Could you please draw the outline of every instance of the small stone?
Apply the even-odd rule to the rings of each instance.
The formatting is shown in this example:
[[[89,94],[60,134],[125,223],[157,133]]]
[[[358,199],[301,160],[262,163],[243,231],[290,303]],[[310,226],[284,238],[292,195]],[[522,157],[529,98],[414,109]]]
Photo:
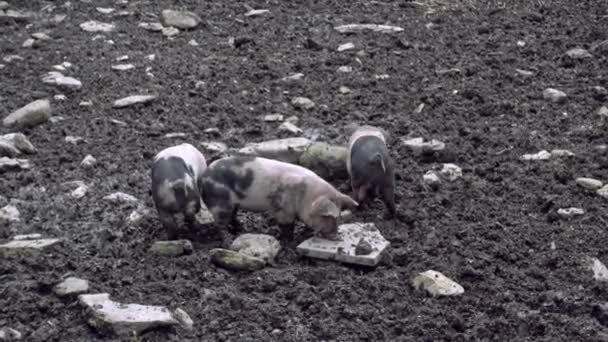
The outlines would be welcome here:
[[[372,253],[373,249],[370,243],[365,240],[366,239],[361,238],[355,248],[355,255],[357,256],[364,255],[368,255]]]
[[[33,47],[35,40],[32,38],[27,38],[22,45],[22,47],[27,48]]]
[[[66,120],[66,118],[62,116],[53,116],[48,120],[53,124],[55,124],[60,122]]]
[[[557,213],[560,217],[565,218],[571,218],[575,216],[583,215],[585,212],[583,209],[571,207],[569,208],[561,208],[557,210]]]
[[[33,14],[29,12],[25,12],[8,9],[4,14],[5,15],[0,15],[0,20],[3,17],[14,20],[20,22],[24,22],[29,20],[33,15]]]
[[[150,248],[149,252],[156,255],[165,256],[169,256],[174,257],[193,253],[193,248],[192,243],[188,240],[182,240],[160,241],[155,241]]]
[[[543,150],[535,154],[526,154],[522,155],[521,159],[527,161],[536,161],[547,160],[551,158],[551,153],[545,150]]]
[[[529,77],[533,76],[534,74],[534,72],[526,70],[520,69],[515,69],[516,73],[517,73],[522,76]]]
[[[154,55],[156,54],[149,54],[151,55],[147,55],[146,58],[151,61],[154,61],[156,56]]]
[[[59,86],[67,89],[78,90],[82,88],[82,83],[77,79],[72,77],[68,77],[57,71],[51,71],[42,78],[42,82],[46,84],[51,84]]]
[[[562,91],[552,88],[548,88],[543,91],[543,98],[550,101],[554,103],[562,103],[566,101],[567,97],[566,93]]]
[[[304,76],[304,74],[302,73],[298,73],[288,76],[285,77],[280,80],[284,81],[296,81],[301,80]]]
[[[603,185],[602,181],[596,179],[583,177],[580,177],[576,179],[576,184],[586,189],[591,190],[596,190],[600,189]]]
[[[179,308],[177,308],[174,312],[174,316],[175,318],[180,324],[184,329],[191,331],[193,327],[194,322],[193,321],[190,317],[183,309]]]
[[[303,130],[293,124],[289,122],[283,122],[279,127],[278,129],[281,131],[285,131],[289,132],[293,134],[299,134],[303,132]]]
[[[343,73],[349,73],[353,71],[353,68],[350,66],[340,66],[337,70],[338,72]]]
[[[129,106],[140,103],[144,104],[156,99],[157,96],[153,95],[132,95],[134,96],[130,96],[117,100],[113,103],[113,107],[116,108],[121,108]]]
[[[597,115],[605,119],[608,119],[608,107],[604,106],[603,106],[599,108],[597,112]]]
[[[0,157],[0,173],[8,171],[15,171],[31,169],[32,165],[30,161],[26,159],[17,159],[5,157]]]
[[[516,45],[519,47],[524,47],[526,45],[525,41],[519,40],[516,42]]]
[[[550,249],[552,250],[556,250],[557,246],[556,248],[556,244],[553,240],[550,245]]]
[[[3,61],[7,63],[9,63],[13,61],[23,61],[24,59],[24,58],[18,55],[8,55],[4,57],[3,56]]]
[[[568,150],[562,149],[553,149],[551,152],[551,156],[556,158],[563,157],[572,157],[576,155],[572,152]]]
[[[67,97],[63,94],[56,94],[58,95],[54,95],[54,100],[57,101],[63,101],[67,100]]]
[[[315,107],[315,103],[311,100],[305,97],[297,97],[293,99],[292,100],[292,105],[297,108],[308,110],[309,110]]]
[[[144,29],[149,31],[158,32],[162,31],[164,27],[163,26],[161,23],[155,22],[150,23],[144,22],[140,23],[139,22],[138,26]]]
[[[116,192],[111,194],[104,197],[102,199],[107,200],[116,203],[128,203],[137,202],[138,200],[137,198],[131,195],[124,193],[120,192]]]
[[[598,281],[608,281],[608,269],[599,259],[595,258],[591,258],[590,261],[590,267],[593,272],[593,278]]]
[[[79,103],[79,106],[84,107],[89,107],[93,105],[93,102],[91,101],[83,101]]]
[[[48,35],[45,33],[41,32],[37,32],[32,34],[32,38],[34,38],[38,40],[42,40],[46,41],[51,40],[53,39]]]
[[[353,214],[351,210],[343,210],[340,214],[340,218],[342,221],[346,221],[351,219],[353,216]]]
[[[355,48],[355,45],[351,42],[347,42],[349,43],[342,44],[336,49],[338,50],[336,51],[341,52],[353,49]]]
[[[232,250],[217,248],[208,251],[212,262],[219,266],[230,270],[241,271],[255,271],[261,269],[265,266],[266,262],[259,258],[248,256]]]
[[[387,74],[382,74],[378,75],[374,75],[375,78],[379,80],[385,80],[390,78],[391,77]]]
[[[89,283],[87,280],[81,279],[74,277],[68,277],[62,282],[56,285],[53,290],[54,290],[55,294],[61,297],[62,296],[74,295],[84,293],[89,290]]]
[[[464,288],[438,271],[428,270],[428,271],[421,273],[413,279],[413,285],[416,290],[425,290],[434,297],[441,296],[449,296],[460,295],[464,293]]]
[[[22,339],[22,334],[18,331],[14,329],[6,327],[7,328],[4,328],[0,329],[0,341],[6,341],[8,342],[13,341],[17,341]]]
[[[278,240],[272,236],[264,234],[255,234],[247,233],[239,236],[233,241],[230,247],[231,250],[238,252],[243,255],[260,259],[267,263],[274,263],[275,258],[281,249],[281,246]]]
[[[285,119],[285,122],[289,122],[293,124],[297,124],[299,120],[299,118],[298,117],[294,115],[295,116],[291,116]]]
[[[163,22],[165,26],[172,26],[181,29],[190,29],[194,28],[199,25],[201,21],[200,17],[193,13],[188,11],[163,10],[161,14]]]
[[[599,189],[597,189],[596,193],[601,197],[608,199],[608,185],[605,185]]]
[[[116,64],[118,65],[113,65],[110,67],[114,70],[120,71],[124,71],[132,69],[136,68],[135,67],[135,65],[131,64]]]
[[[84,141],[84,139],[83,137],[75,136],[66,136],[65,138],[65,142],[73,145],[77,145]]]
[[[16,157],[22,154],[33,154],[37,152],[36,148],[34,147],[24,134],[20,133],[11,133],[0,136],[0,156]]]
[[[88,187],[86,186],[78,186],[77,188],[73,190],[70,194],[71,197],[77,199],[83,198],[86,194],[88,190]]]
[[[42,234],[34,233],[30,234],[26,234],[16,235],[11,239],[14,240],[35,240],[40,239],[42,238]]]
[[[593,94],[593,98],[599,101],[605,101],[608,97],[608,91],[605,87],[599,86],[595,86],[592,88]]]
[[[458,166],[454,164],[450,163],[446,163],[440,171],[439,174],[440,172],[441,177],[451,182],[452,182],[462,177],[462,169]]]
[[[239,153],[248,155],[252,155],[281,161],[291,163],[297,163],[301,155],[308,147],[312,143],[309,139],[301,137],[292,138],[272,140],[258,143],[252,143],[248,144],[243,148],[239,150]]]
[[[20,213],[18,209],[13,205],[12,204],[8,204],[0,209],[0,221],[2,220],[12,222],[19,222],[20,220]]]
[[[187,43],[191,46],[199,46],[199,44],[200,43],[196,42],[196,40],[192,39]]]
[[[97,11],[103,14],[110,14],[116,10],[114,8],[110,8],[96,7],[96,11]]]
[[[404,29],[400,27],[387,25],[367,24],[350,24],[346,25],[342,25],[333,28],[340,33],[357,33],[365,31],[371,31],[383,33],[395,33],[404,31]]]
[[[169,310],[169,309],[163,306],[153,306],[134,304],[127,304],[111,301],[108,293],[102,293],[98,294],[84,294],[78,296],[79,302],[82,306],[86,308],[86,313],[90,316],[87,322],[94,328],[101,332],[110,331],[118,336],[131,337],[152,329],[175,325],[179,325],[179,322]]]
[[[35,126],[47,121],[51,115],[51,110],[50,101],[46,99],[43,99],[32,102],[8,115],[3,121],[3,125],[6,127],[10,127],[23,128]]]
[[[90,32],[111,32],[115,30],[115,25],[101,22],[93,20],[80,24],[80,28],[85,31]]]
[[[423,176],[423,182],[428,185],[434,188],[436,188],[440,185],[441,181],[439,176],[438,176],[437,172],[433,171],[427,171]]]
[[[243,15],[246,17],[258,16],[264,14],[271,12],[267,9],[252,9],[250,10]]]
[[[334,260],[342,262],[370,266],[375,266],[379,263],[383,251],[390,246],[390,242],[384,238],[373,223],[352,223],[348,224],[343,224],[338,227],[338,238],[334,240],[323,239],[318,237],[313,237],[303,242],[297,246],[297,251],[301,254],[313,258],[328,260]],[[371,252],[364,255],[357,255],[356,249],[361,239],[364,239],[371,247]]]
[[[84,159],[81,161],[80,165],[82,168],[89,169],[94,167],[97,162],[97,161],[93,156],[89,154],[90,155],[86,155]]]
[[[343,95],[346,95],[351,93],[351,89],[347,87],[343,86],[340,86],[339,89],[339,93]]]
[[[42,251],[51,247],[61,242],[61,239],[40,239],[36,240],[13,240],[0,246],[0,256],[5,257],[22,256],[26,256],[37,255]]]
[[[200,144],[206,151],[214,153],[222,153],[228,150],[228,146],[224,143],[220,142],[201,142]]]
[[[188,134],[183,132],[175,132],[171,133],[168,133],[163,136],[163,138],[168,139],[180,138],[183,139],[188,137]]]
[[[216,127],[212,127],[210,128],[204,129],[204,132],[208,134],[221,135],[221,134],[220,130]]]
[[[433,139],[429,141],[425,141],[421,136],[417,138],[409,139],[401,138],[401,140],[405,146],[412,150],[415,154],[419,154],[433,152],[439,152],[445,150],[445,143],[438,140]]]
[[[174,27],[163,27],[162,32],[163,35],[167,37],[171,37],[175,36],[180,33],[179,29],[178,29]]]
[[[283,121],[284,117],[282,114],[271,114],[264,116],[263,120],[266,122],[276,122]]]
[[[582,59],[594,57],[585,49],[579,48],[575,48],[568,50],[566,53],[567,56],[573,59]]]
[[[110,122],[114,124],[119,126],[126,127],[128,124],[125,122],[121,120],[111,119],[110,118]]]

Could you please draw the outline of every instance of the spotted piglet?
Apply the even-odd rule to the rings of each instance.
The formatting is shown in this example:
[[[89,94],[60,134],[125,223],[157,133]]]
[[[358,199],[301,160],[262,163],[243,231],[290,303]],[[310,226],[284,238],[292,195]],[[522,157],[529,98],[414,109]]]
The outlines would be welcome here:
[[[152,181],[152,196],[160,219],[167,232],[168,240],[176,239],[178,225],[176,219],[176,214],[183,214],[187,225],[194,223],[195,215],[201,210],[200,179],[207,166],[205,158],[200,151],[190,144],[185,143],[167,148],[158,153],[154,158],[151,177]]]
[[[352,135],[349,141],[349,150],[347,156],[347,168],[350,179],[354,199],[362,204],[371,192],[376,194],[381,193],[383,201],[388,209],[390,214],[394,216],[396,213],[396,209],[394,199],[395,177],[394,172],[394,165],[386,145],[387,134],[384,130],[371,126],[366,125],[358,128]]]
[[[315,235],[327,238],[335,238],[337,231],[337,220],[343,207],[356,207],[358,203],[347,195],[341,193],[311,170],[297,165],[259,157],[241,156],[233,156],[216,160],[211,163],[203,175],[202,185],[203,191],[203,200],[215,219],[219,224],[226,225],[230,223],[237,224],[236,213],[238,209],[256,212],[271,212],[281,228],[293,227],[294,222],[298,219],[314,230]]]

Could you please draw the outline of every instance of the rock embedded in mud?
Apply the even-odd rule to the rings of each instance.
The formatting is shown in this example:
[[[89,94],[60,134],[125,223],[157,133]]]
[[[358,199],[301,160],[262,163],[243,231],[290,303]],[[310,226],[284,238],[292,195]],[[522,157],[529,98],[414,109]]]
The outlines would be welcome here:
[[[220,154],[228,150],[228,147],[225,143],[221,142],[201,142],[200,144],[207,152],[216,153]]]
[[[421,137],[409,139],[401,138],[402,143],[416,154],[423,154],[427,153],[440,152],[445,150],[445,143],[435,139],[428,141],[426,141]]]
[[[265,261],[259,258],[248,256],[232,250],[218,248],[210,250],[209,254],[212,262],[223,268],[236,271],[255,271],[261,269],[266,265]]]
[[[61,72],[55,71],[51,71],[42,78],[42,82],[46,84],[50,84],[55,85],[61,88],[69,89],[74,90],[78,90],[82,88],[82,83],[77,79],[72,77],[64,76]]]
[[[572,157],[576,155],[572,152],[568,150],[564,149],[554,149],[550,151],[551,155],[551,156],[555,158],[564,157]]]
[[[13,240],[1,245],[0,246],[0,256],[5,258],[9,257],[24,256],[30,256],[37,255],[46,250],[62,242],[62,239],[58,239],[48,238],[49,239],[25,240]]]
[[[451,182],[453,182],[461,178],[462,178],[462,169],[458,166],[454,164],[450,163],[445,163],[447,164],[443,164],[443,166],[439,173],[443,179],[445,179]]]
[[[164,26],[172,26],[181,29],[191,29],[196,27],[201,23],[201,18],[195,14],[189,11],[180,11],[170,10],[166,9],[161,12],[162,19]]]
[[[8,204],[1,208],[0,209],[0,221],[5,220],[3,221],[14,222],[19,222],[20,220],[20,213],[18,209],[13,205],[12,204]]]
[[[272,236],[264,234],[255,234],[247,233],[239,236],[231,243],[230,249],[246,256],[261,259],[267,263],[274,263],[275,258],[281,249],[281,246],[278,240]]]
[[[178,29],[174,27],[163,27],[162,30],[161,29],[163,35],[167,37],[171,37],[175,36],[180,33],[179,29]]]
[[[595,258],[590,258],[589,262],[590,264],[590,268],[593,272],[593,277],[595,280],[605,282],[603,281],[608,281],[608,269],[599,259]]]
[[[114,203],[131,203],[136,202],[139,200],[137,198],[131,195],[121,192],[117,192],[110,194],[102,198],[106,200],[110,201]]]
[[[441,182],[441,180],[439,176],[436,171],[430,170],[423,175],[423,182],[431,187],[431,188],[436,189],[440,186]]]
[[[348,153],[348,149],[342,146],[332,145],[321,142],[314,142],[309,145],[299,157],[298,164],[311,170],[316,173],[321,177],[325,179],[342,178],[347,176],[346,163],[346,158]]]
[[[123,98],[119,99],[115,101],[114,100],[113,107],[116,108],[122,108],[136,104],[144,104],[156,99],[157,95],[133,95]]]
[[[93,168],[96,165],[97,161],[93,156],[89,154],[90,155],[85,156],[85,158],[81,161],[80,165],[82,168],[89,169]]]
[[[8,115],[3,121],[3,126],[8,127],[23,128],[36,126],[49,120],[51,113],[51,107],[49,99],[40,99],[32,102]]]
[[[554,103],[563,103],[566,101],[567,97],[566,93],[562,91],[552,88],[548,88],[543,91],[543,98],[550,101]]]
[[[25,135],[21,133],[11,133],[0,136],[0,157],[3,156],[14,157],[23,154],[31,154],[36,153],[36,149],[31,143]]]
[[[384,238],[376,227],[374,223],[352,223],[348,224],[343,224],[338,227],[338,240],[330,240],[317,237],[313,237],[302,242],[297,248],[298,253],[305,256],[325,260],[333,260],[346,263],[368,266],[376,266],[380,261],[383,251],[390,246],[390,242]],[[358,254],[356,250],[362,238],[371,246],[371,252],[364,255]]]
[[[429,270],[419,274],[413,279],[413,285],[416,290],[425,290],[434,297],[443,296],[449,296],[460,295],[464,293],[464,288],[459,284],[437,271]]]
[[[599,180],[591,178],[584,177],[580,177],[576,179],[576,184],[581,187],[585,189],[592,190],[597,190],[603,187],[603,182]]]
[[[566,53],[567,56],[573,59],[582,59],[589,58],[593,57],[589,51],[585,49],[581,48],[575,48],[568,50]]]
[[[63,281],[55,286],[53,289],[56,295],[61,296],[75,295],[87,292],[89,289],[89,282],[86,280],[74,277],[68,277]]]
[[[353,49],[355,48],[355,45],[351,42],[347,42],[349,43],[345,43],[338,46],[337,51],[340,52],[341,52]]]
[[[547,160],[551,158],[551,153],[545,150],[543,150],[539,152],[534,154],[525,154],[521,156],[521,160],[528,161],[536,161]]]
[[[92,327],[103,333],[110,332],[118,336],[128,336],[139,335],[146,331],[158,328],[170,326],[179,325],[180,323],[175,314],[170,312],[169,309],[163,306],[155,306],[135,304],[125,304],[113,301],[107,293],[101,293],[99,294],[84,294],[78,296],[79,302],[85,308],[89,318],[87,321]]]
[[[192,243],[188,240],[182,239],[184,240],[159,241],[155,241],[150,248],[150,253],[161,256],[168,256],[175,257],[183,255],[190,254],[193,252],[193,247]]]
[[[182,309],[181,308],[177,308],[174,312],[174,316],[178,321],[183,328],[189,331],[193,329],[194,322],[193,321],[189,315]]]
[[[252,155],[281,161],[291,163],[298,163],[299,158],[312,142],[308,138],[298,137],[296,138],[292,138],[272,140],[258,143],[251,143],[240,149],[238,152],[247,155]]]
[[[315,103],[311,100],[309,98],[303,97],[294,97],[291,102],[293,106],[300,109],[309,110],[315,107]]]
[[[384,33],[396,33],[404,31],[404,29],[400,27],[387,25],[367,24],[348,24],[334,27],[334,29],[340,33],[357,33],[365,31],[370,31]]]
[[[606,185],[596,190],[597,195],[606,199],[608,199],[608,185]]]
[[[163,30],[163,26],[161,23],[157,22],[152,22],[150,23],[146,22],[142,22],[138,24],[138,26],[146,30],[155,32],[159,32]]]
[[[80,24],[80,28],[85,31],[90,32],[111,32],[115,30],[115,25],[113,24],[105,23],[93,20],[91,20]]]
[[[284,120],[284,116],[281,114],[268,114],[270,115],[265,115],[263,119],[266,122],[279,122]]]
[[[300,128],[289,122],[284,122],[277,128],[281,131],[285,131],[289,132],[293,134],[299,134],[303,133],[303,130]]]
[[[561,208],[557,210],[557,214],[561,217],[565,219],[568,219],[577,216],[583,215],[585,212],[583,209],[579,208],[569,207],[571,208]]]
[[[15,171],[31,169],[32,165],[30,161],[26,159],[17,159],[5,157],[0,157],[0,173],[10,171]]]
[[[6,342],[14,341],[18,341],[22,339],[22,334],[17,330],[10,328],[7,327],[5,328],[0,329],[0,341],[8,341]]]

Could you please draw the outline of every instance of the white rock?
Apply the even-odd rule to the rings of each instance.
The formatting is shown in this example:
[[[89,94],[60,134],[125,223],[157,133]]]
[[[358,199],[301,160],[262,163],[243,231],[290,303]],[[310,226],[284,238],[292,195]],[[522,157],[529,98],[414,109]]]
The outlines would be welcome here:
[[[0,209],[0,220],[2,220],[12,222],[19,222],[20,220],[20,213],[18,209],[13,205],[12,204],[8,204]]]
[[[174,316],[165,306],[151,306],[135,304],[124,304],[110,300],[109,294],[105,293],[100,294],[86,294],[78,296],[79,303],[88,310],[85,311],[91,316],[87,321],[91,326],[101,331],[105,331],[109,330],[119,336],[129,336],[138,335],[148,330],[167,326],[178,325],[179,321]]]
[[[340,262],[372,266],[376,266],[380,261],[382,252],[390,246],[390,242],[385,239],[373,223],[352,223],[348,224],[343,224],[338,227],[338,240],[330,240],[314,237],[306,240],[297,246],[297,251],[301,254],[309,257],[328,260],[335,260]]]
[[[280,80],[284,81],[296,81],[301,80],[304,76],[304,74],[302,73],[298,73],[288,76],[285,77]]]
[[[62,116],[53,116],[48,120],[53,124],[55,124],[60,122],[66,120],[66,118]]]
[[[591,190],[596,190],[600,189],[603,185],[603,182],[599,180],[591,178],[584,177],[580,177],[576,179],[576,184],[586,189]]]
[[[181,29],[189,29],[194,28],[199,25],[201,21],[200,17],[193,13],[188,11],[163,10],[161,14],[163,22],[165,26],[170,26],[175,27]]]
[[[268,114],[270,115],[265,115],[263,119],[266,122],[276,122],[283,121],[284,117],[282,114]]]
[[[171,132],[173,133],[168,133],[163,136],[163,138],[167,139],[180,138],[187,138],[188,134],[183,132]]]
[[[116,108],[121,108],[129,106],[140,103],[146,103],[156,99],[157,96],[153,95],[132,95],[134,96],[130,96],[117,100],[113,103],[113,107]]]
[[[155,22],[150,23],[146,22],[141,22],[143,23],[139,23],[138,26],[146,30],[155,32],[159,32],[163,30],[163,26],[161,23]]]
[[[24,58],[18,55],[8,55],[4,57],[3,56],[3,61],[7,63],[9,63],[13,61],[23,61],[24,59]]]
[[[127,125],[127,123],[123,121],[114,119],[110,119],[110,122],[116,125],[126,127]]]
[[[309,98],[303,97],[296,97],[292,99],[292,105],[298,108],[309,110],[315,107],[315,103],[311,100]]]
[[[132,69],[136,68],[135,67],[135,65],[131,64],[116,64],[118,65],[113,65],[110,67],[114,70],[120,71],[124,71]]]
[[[51,84],[56,85],[63,88],[77,90],[82,88],[82,83],[78,79],[71,77],[64,76],[61,72],[55,71],[51,71],[42,78],[42,82],[46,84]]]
[[[551,156],[556,158],[563,157],[571,157],[575,155],[574,153],[568,150],[562,149],[553,149],[551,152]]]
[[[353,71],[353,68],[350,66],[342,66],[338,67],[337,71],[343,73],[349,73]]]
[[[565,54],[571,58],[576,59],[583,59],[593,57],[586,49],[580,48],[574,48],[567,51]]]
[[[193,321],[190,317],[185,311],[180,308],[177,308],[174,312],[174,316],[177,321],[179,321],[180,325],[185,329],[188,330],[192,330],[193,328]]]
[[[220,142],[201,142],[200,144],[206,151],[214,153],[222,153],[227,150],[228,150],[228,146],[224,143]]]
[[[154,61],[156,57],[155,54],[149,54],[151,55],[147,55],[146,58],[151,61]]]
[[[35,42],[36,41],[32,38],[27,38],[22,45],[22,47],[27,48],[29,48],[33,46]]]
[[[257,16],[271,12],[267,9],[252,9],[250,10],[244,14],[246,17]]]
[[[274,259],[281,249],[281,246],[278,240],[272,236],[264,234],[255,234],[247,233],[239,236],[231,243],[230,249],[238,252],[244,255],[261,259],[270,264],[274,263]]]
[[[84,142],[84,138],[83,137],[75,136],[66,136],[64,139],[66,143],[72,144],[73,145],[77,145],[82,142]]]
[[[138,200],[137,198],[131,195],[121,192],[116,192],[111,194],[104,197],[102,199],[107,200],[116,203],[126,203],[137,202]]]
[[[452,182],[462,177],[462,169],[458,166],[454,164],[450,163],[445,163],[447,164],[443,164],[443,166],[441,170],[440,171],[440,175],[445,179],[451,182]]]
[[[35,255],[46,249],[59,243],[63,240],[59,239],[55,239],[49,238],[51,239],[25,240],[13,240],[0,246],[0,256],[5,257],[9,257],[23,255]]]
[[[51,115],[51,110],[50,101],[46,99],[43,99],[32,102],[8,115],[3,121],[3,125],[6,127],[15,127],[19,128],[28,127],[32,127],[47,121]]]
[[[597,111],[597,115],[603,118],[608,118],[608,107],[604,106],[601,106]]]
[[[286,131],[294,134],[298,134],[303,133],[303,130],[293,124],[289,122],[284,122],[277,128],[281,131]]]
[[[63,101],[67,100],[67,97],[63,94],[56,94],[58,95],[54,95],[54,100],[57,101]]]
[[[24,170],[31,169],[32,165],[30,161],[26,159],[19,159],[4,157],[0,157],[0,172],[3,172],[11,170]]]
[[[534,161],[547,160],[551,158],[551,153],[545,150],[543,150],[539,152],[534,154],[525,154],[521,156],[522,161],[523,160],[530,161]]]
[[[524,47],[526,45],[525,41],[519,40],[518,40],[516,44],[519,47]]]
[[[85,158],[81,161],[80,166],[86,169],[93,168],[97,161],[92,155],[88,154],[90,155],[85,156]]]
[[[20,133],[11,133],[0,136],[0,156],[4,156],[13,157],[23,154],[31,154],[36,153],[36,149],[27,138],[24,134]]]
[[[116,10],[114,8],[110,8],[96,7],[96,10],[101,13],[104,14],[110,14]]]
[[[347,42],[349,43],[345,43],[338,46],[337,51],[340,52],[341,52],[353,49],[355,48],[355,45],[351,42]]]
[[[305,151],[312,142],[309,139],[301,137],[295,137],[297,138],[292,138],[272,140],[258,143],[254,143],[248,144],[243,148],[239,150],[239,153],[273,159],[290,163],[297,163],[301,154]]]
[[[401,140],[405,146],[412,150],[416,154],[424,153],[429,152],[437,152],[445,150],[445,143],[435,139],[429,141],[425,141],[421,136],[417,138],[409,139],[401,138]]]
[[[88,187],[86,186],[78,186],[77,188],[73,190],[70,194],[70,196],[76,199],[78,199],[83,198],[86,194],[88,190]]]
[[[200,43],[196,42],[196,40],[192,39],[187,43],[191,46],[199,46],[199,44]]]
[[[30,19],[33,15],[31,12],[25,12],[9,9],[3,14],[3,18],[4,17],[15,20],[16,21],[26,21]],[[0,18],[2,17],[1,15]]]
[[[351,89],[347,87],[343,86],[340,86],[338,91],[339,91],[340,94],[345,95],[349,94],[351,93]]]
[[[35,240],[40,239],[42,238],[42,234],[37,233],[34,233],[30,234],[26,234],[16,235],[11,239],[14,240]]]
[[[17,341],[22,339],[22,334],[18,331],[14,329],[7,327],[0,329],[0,341]]]
[[[583,209],[579,208],[569,207],[571,208],[561,208],[557,210],[557,214],[563,218],[570,218],[576,216],[582,215],[586,212]]]
[[[517,73],[522,76],[529,77],[533,76],[534,74],[534,72],[526,70],[520,69],[515,69],[516,73]]]
[[[350,24],[346,25],[342,25],[333,28],[340,33],[356,33],[364,31],[371,31],[385,33],[392,33],[401,32],[405,30],[401,27],[385,25],[367,24]]]
[[[438,271],[428,270],[428,271],[421,273],[414,278],[413,285],[416,290],[425,290],[434,297],[441,296],[449,296],[460,295],[464,293],[464,288]]]
[[[597,195],[598,195],[606,199],[608,199],[608,185],[606,185],[596,190]]]
[[[391,77],[387,74],[382,74],[378,75],[374,75],[375,78],[379,80],[385,80],[390,78]]]
[[[113,24],[105,23],[93,20],[80,24],[80,28],[85,31],[90,32],[111,32],[115,29],[115,25]]]
[[[38,40],[46,40],[44,41],[52,40],[52,38],[50,36],[43,32],[37,32],[32,34],[32,38],[34,38]]]
[[[426,172],[423,176],[423,182],[428,185],[432,186],[436,186],[440,184],[441,182],[440,178],[437,173],[437,172],[431,170]]]
[[[93,102],[91,101],[83,101],[79,103],[79,106],[84,107],[89,107],[93,105]]]
[[[552,102],[557,103],[562,103],[566,101],[567,95],[562,91],[552,88],[548,88],[543,91],[543,98]]]
[[[87,292],[89,289],[89,283],[87,280],[81,279],[74,277],[68,277],[62,282],[58,284],[54,287],[54,292],[59,296],[64,296],[78,294]]]
[[[590,261],[590,267],[594,274],[593,277],[595,280],[602,281],[608,281],[608,269],[599,259],[595,258],[591,258]]]

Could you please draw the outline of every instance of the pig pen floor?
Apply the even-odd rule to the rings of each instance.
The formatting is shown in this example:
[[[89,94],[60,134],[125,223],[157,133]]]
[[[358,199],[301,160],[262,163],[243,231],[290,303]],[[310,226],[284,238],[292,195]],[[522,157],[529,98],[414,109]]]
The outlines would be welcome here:
[[[586,259],[593,256],[608,263],[606,200],[575,185],[576,176],[607,180],[608,155],[594,147],[606,142],[606,128],[595,113],[606,101],[593,87],[608,86],[608,43],[592,49],[592,45],[608,39],[608,2],[596,0],[514,1],[260,1],[247,4],[271,12],[246,18],[244,5],[227,1],[87,1],[55,2],[9,0],[12,9],[33,10],[42,18],[30,23],[0,21],[0,54],[21,56],[24,60],[0,61],[0,100],[2,117],[36,99],[65,93],[66,101],[51,101],[55,114],[67,120],[43,124],[24,132],[39,151],[30,158],[34,169],[1,174],[0,193],[17,200],[22,222],[1,224],[0,239],[32,232],[67,239],[55,252],[44,256],[0,261],[0,326],[18,329],[27,341],[116,341],[115,337],[99,334],[89,327],[75,299],[58,299],[51,288],[68,274],[90,280],[92,293],[109,292],[115,301],[184,308],[195,322],[193,331],[176,329],[148,332],[141,341],[607,341],[606,314],[597,308],[608,300],[606,284],[594,280]],[[276,267],[249,274],[230,273],[209,263],[207,252],[221,243],[211,233],[194,235],[195,253],[172,259],[149,255],[150,242],[163,237],[155,213],[130,227],[125,220],[135,206],[112,204],[101,198],[117,190],[136,196],[152,208],[149,186],[150,159],[159,149],[181,142],[221,141],[232,147],[291,135],[260,119],[268,113],[299,116],[298,126],[326,142],[347,144],[346,126],[356,121],[388,128],[395,138],[390,147],[397,164],[397,198],[400,220],[386,220],[379,200],[364,212],[356,212],[352,221],[374,221],[392,245],[375,270],[301,258],[294,251],[304,234],[284,245]],[[141,22],[157,21],[165,8],[192,10],[204,20],[195,30],[181,31],[173,40],[137,26]],[[466,288],[462,296],[432,299],[409,285],[416,274],[430,269],[440,271]],[[463,167],[463,178],[433,191],[422,185],[422,175],[447,161]],[[400,137],[421,137],[445,141],[447,152],[433,158],[417,158],[403,146]],[[40,77],[65,60],[74,65],[65,73],[84,83],[80,91],[66,91],[42,83]],[[339,34],[332,27],[350,23],[390,24],[405,28],[398,34],[371,33]],[[240,215],[247,231],[277,234],[266,215]],[[128,95],[155,93],[159,97],[148,104],[114,109],[111,102]],[[519,156],[551,149],[569,149],[575,157],[523,162]],[[92,19],[116,24],[116,31],[99,35],[81,30],[79,24]],[[75,201],[62,183],[79,179],[91,185],[86,197]],[[46,30],[53,39],[35,48],[20,47],[30,34]],[[559,104],[543,99],[542,91],[550,86],[568,93],[567,102]],[[557,208],[582,207],[586,214],[566,221],[556,216]],[[592,50],[592,57],[571,61],[565,51],[577,47]],[[309,110],[295,109],[290,100],[298,96],[308,97],[317,105]],[[78,164],[89,153],[99,161],[89,172]],[[134,63],[135,70],[112,71],[111,64]],[[77,146],[64,141],[66,135],[85,137]],[[60,13],[68,16],[57,25],[44,21]],[[338,53],[337,46],[351,41],[356,48]],[[187,138],[162,138],[172,132],[186,132]],[[297,72],[304,75],[299,81],[280,80]],[[114,14],[99,13],[95,7],[116,8]],[[331,182],[348,192],[346,179]],[[345,65],[353,67],[350,73],[336,71]],[[131,11],[132,15],[114,16],[118,11]],[[203,130],[217,126],[220,135]]]

